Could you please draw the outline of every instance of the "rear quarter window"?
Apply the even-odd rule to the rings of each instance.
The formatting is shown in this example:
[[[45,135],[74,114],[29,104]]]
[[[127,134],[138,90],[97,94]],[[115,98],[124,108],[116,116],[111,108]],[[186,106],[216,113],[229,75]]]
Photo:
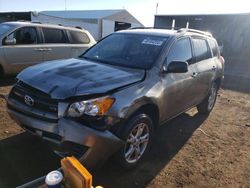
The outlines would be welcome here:
[[[192,39],[193,43],[193,48],[196,61],[196,62],[204,60],[212,57],[212,55],[207,43],[208,42],[204,39],[198,38],[194,38]]]
[[[70,43],[75,44],[87,44],[91,41],[90,40],[87,34],[83,32],[77,31],[68,31],[70,40]]]
[[[60,29],[48,28],[42,28],[43,33],[44,37],[44,43],[66,43],[66,37],[64,31]]]
[[[216,41],[212,39],[209,39],[209,45],[212,51],[213,56],[219,56],[219,51],[218,46]]]

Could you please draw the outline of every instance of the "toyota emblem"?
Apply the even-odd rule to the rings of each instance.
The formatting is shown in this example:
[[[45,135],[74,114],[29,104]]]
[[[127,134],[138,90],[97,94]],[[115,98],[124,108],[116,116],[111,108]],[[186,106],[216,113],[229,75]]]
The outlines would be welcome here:
[[[27,105],[32,106],[34,105],[34,99],[28,95],[25,95],[24,97],[24,101]]]

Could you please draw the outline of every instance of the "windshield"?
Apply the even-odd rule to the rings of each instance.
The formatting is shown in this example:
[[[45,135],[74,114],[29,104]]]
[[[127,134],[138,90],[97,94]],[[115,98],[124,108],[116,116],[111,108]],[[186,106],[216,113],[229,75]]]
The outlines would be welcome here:
[[[167,37],[155,36],[136,34],[131,34],[117,33],[113,34],[101,41],[88,51],[81,57],[95,61],[114,65],[142,69],[149,69],[153,64],[157,58],[163,46],[167,39]]]
[[[0,24],[0,35],[1,35],[5,33],[10,30],[13,26],[6,24]]]

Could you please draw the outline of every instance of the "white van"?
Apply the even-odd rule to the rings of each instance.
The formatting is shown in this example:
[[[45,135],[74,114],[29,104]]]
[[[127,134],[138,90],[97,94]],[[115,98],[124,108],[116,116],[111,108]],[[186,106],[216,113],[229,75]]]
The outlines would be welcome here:
[[[0,76],[16,74],[26,67],[46,61],[75,57],[77,57],[83,53],[87,49],[96,43],[94,39],[88,31],[81,29],[60,26],[58,25],[52,25],[28,22],[6,22],[0,24]]]

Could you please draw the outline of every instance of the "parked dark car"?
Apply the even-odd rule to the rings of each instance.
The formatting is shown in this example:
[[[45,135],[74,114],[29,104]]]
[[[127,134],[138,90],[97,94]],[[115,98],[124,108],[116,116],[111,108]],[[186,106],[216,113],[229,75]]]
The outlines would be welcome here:
[[[74,59],[69,59],[40,64],[26,69],[17,76],[17,82],[12,89],[8,97],[8,111],[11,117],[19,123],[23,128],[59,145],[57,153],[61,155],[76,155],[88,167],[94,166],[111,156],[114,155],[119,164],[126,168],[134,167],[146,154],[152,141],[153,135],[156,128],[171,119],[193,107],[197,107],[200,113],[209,114],[213,108],[216,100],[217,92],[221,84],[223,77],[224,60],[220,55],[216,40],[209,34],[201,31],[185,29],[177,30],[147,29],[132,29],[114,33],[105,38],[84,53],[81,57]]]

